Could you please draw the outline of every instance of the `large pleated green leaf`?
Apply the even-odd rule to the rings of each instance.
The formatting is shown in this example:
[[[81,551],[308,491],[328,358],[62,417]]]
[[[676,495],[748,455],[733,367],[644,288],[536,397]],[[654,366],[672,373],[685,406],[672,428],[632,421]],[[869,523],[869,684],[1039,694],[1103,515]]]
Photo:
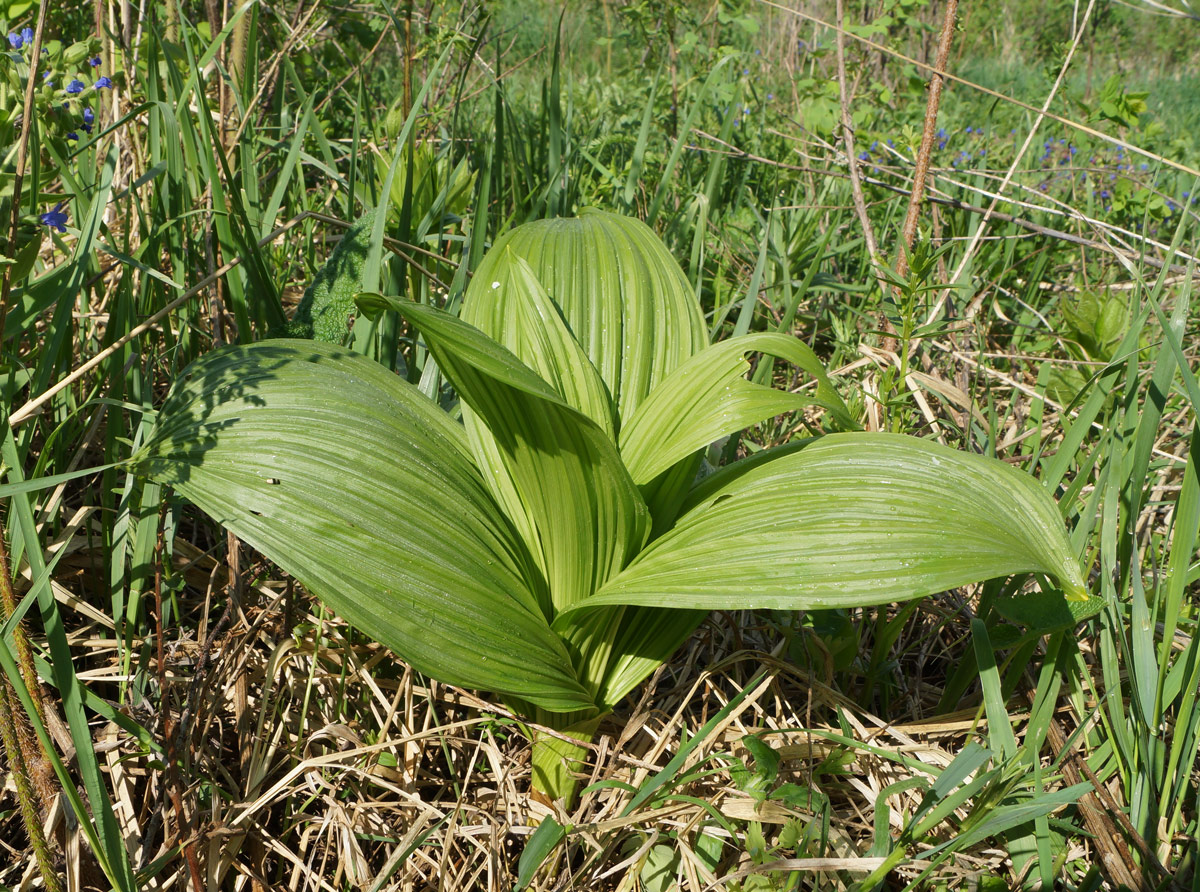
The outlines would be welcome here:
[[[580,608],[622,604],[695,608],[803,608],[861,606],[911,599],[975,581],[1022,572],[1044,573],[1057,579],[1069,597],[1086,597],[1084,582],[1054,502],[1035,479],[1000,462],[901,435],[855,433],[827,435],[802,449],[762,463],[716,488]]]
[[[392,301],[390,305],[420,330],[438,364],[468,407],[479,416],[496,445],[533,532],[527,534],[530,547],[540,558],[550,601],[542,606],[548,616],[586,598],[623,567],[643,546],[649,533],[649,514],[608,433],[584,414],[566,403],[558,392],[511,353],[462,320],[429,306]]]
[[[513,329],[525,326],[525,317],[510,305],[518,295],[511,289],[491,287],[504,278],[503,269],[512,254],[526,261],[538,281],[561,310],[566,323],[604,381],[622,419],[628,419],[656,385],[682,362],[708,345],[702,311],[677,262],[651,229],[638,220],[587,208],[577,217],[537,221],[520,226],[501,238],[483,260],[468,289],[461,317],[501,343],[512,345]]]
[[[683,459],[723,437],[770,417],[816,404],[828,409],[843,428],[854,426],[848,410],[826,375],[824,368],[811,349],[798,339],[781,333],[757,333],[737,337],[715,344],[687,360],[658,384],[621,431],[620,444],[622,457],[633,478],[640,485],[646,484]],[[744,356],[750,352],[761,352],[785,359],[815,377],[817,386],[815,396],[804,396],[753,383],[744,377],[750,366]]]
[[[444,681],[499,692],[557,711],[587,708],[592,699],[577,679],[564,643],[551,630],[526,580],[532,563],[514,530],[495,505],[472,462],[463,430],[413,387],[363,356],[315,342],[275,340],[211,353],[190,366],[164,403],[154,435],[137,459],[144,473],[174,488],[295,577],[342,616],[424,672]]]

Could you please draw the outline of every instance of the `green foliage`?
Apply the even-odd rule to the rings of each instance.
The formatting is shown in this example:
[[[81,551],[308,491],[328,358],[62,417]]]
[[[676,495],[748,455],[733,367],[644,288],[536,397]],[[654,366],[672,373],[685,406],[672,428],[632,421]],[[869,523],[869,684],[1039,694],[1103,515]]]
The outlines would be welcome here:
[[[355,313],[354,296],[363,289],[363,276],[370,250],[373,215],[367,214],[346,231],[304,294],[293,318],[281,335],[288,337],[312,338],[325,343],[343,344],[348,336],[350,323]]]

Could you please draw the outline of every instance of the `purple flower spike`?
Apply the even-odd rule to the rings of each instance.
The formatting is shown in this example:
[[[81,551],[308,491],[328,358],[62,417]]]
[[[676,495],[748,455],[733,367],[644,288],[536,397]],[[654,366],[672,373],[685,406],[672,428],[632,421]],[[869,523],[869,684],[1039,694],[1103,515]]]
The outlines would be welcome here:
[[[62,211],[63,203],[59,202],[52,210],[39,215],[42,223],[52,229],[56,229],[61,233],[66,233],[67,214]]]
[[[7,38],[10,45],[14,50],[22,48],[23,43],[23,38],[19,35],[13,32],[8,32]]]
[[[110,78],[106,76],[102,76],[95,82],[94,87],[96,89],[102,89],[111,88],[113,84]]]
[[[82,92],[85,86],[83,82],[77,79],[72,79],[65,89],[68,94],[77,94]]]

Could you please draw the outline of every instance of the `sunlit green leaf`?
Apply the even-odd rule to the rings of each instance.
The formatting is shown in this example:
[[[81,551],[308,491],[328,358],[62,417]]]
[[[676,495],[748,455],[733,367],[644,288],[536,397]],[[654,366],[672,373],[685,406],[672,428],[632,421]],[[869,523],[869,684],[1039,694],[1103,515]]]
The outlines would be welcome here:
[[[294,576],[340,614],[420,669],[444,681],[516,695],[551,709],[578,709],[591,703],[575,676],[563,643],[551,631],[525,581],[530,562],[516,534],[492,501],[471,461],[463,430],[413,387],[365,357],[316,342],[277,340],[215,352],[194,363],[166,400],[155,435],[138,459],[144,472],[168,484]]]
[[[665,535],[651,543],[633,563],[582,606],[621,604],[719,609],[731,606],[786,609],[878,604],[910,599],[986,578],[1035,571],[1056,577],[1070,596],[1084,597],[1085,587],[1054,502],[1034,479],[1001,463],[905,436],[861,433],[829,435],[796,452],[765,462],[711,492]]]

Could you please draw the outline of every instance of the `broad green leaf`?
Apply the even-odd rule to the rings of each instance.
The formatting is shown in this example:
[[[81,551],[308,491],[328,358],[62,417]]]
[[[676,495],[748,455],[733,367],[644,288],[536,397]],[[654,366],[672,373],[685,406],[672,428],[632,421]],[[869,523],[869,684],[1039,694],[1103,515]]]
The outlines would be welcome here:
[[[565,322],[559,309],[550,298],[526,261],[507,248],[499,250],[501,257],[490,266],[493,278],[488,287],[497,298],[502,298],[509,314],[508,323],[494,333],[493,339],[508,350],[553,388],[562,400],[588,417],[615,440],[615,426],[612,403],[603,380]]]
[[[514,531],[493,502],[471,460],[463,430],[413,387],[365,357],[318,342],[276,340],[214,352],[192,364],[164,403],[154,435],[137,460],[146,474],[171,486],[291,574],[345,618],[427,674],[447,682],[518,696],[552,711],[586,708],[592,701],[576,679],[564,644],[549,628],[526,581],[531,562]]]
[[[524,259],[562,313],[567,325],[602,377],[622,419],[628,419],[655,386],[676,367],[708,344],[701,309],[675,259],[649,227],[634,219],[586,208],[578,218],[558,218],[528,223],[500,238],[482,261],[465,296],[462,318],[502,343],[509,343],[508,329],[524,324],[511,306],[512,291],[490,287],[501,278],[495,272],[510,252]]]
[[[715,441],[769,417],[816,404],[828,408],[842,427],[854,427],[849,412],[827,377],[822,365],[810,348],[792,336],[776,333],[749,334],[715,344],[687,360],[664,379],[649,395],[622,430],[620,440],[622,457],[634,480],[642,486],[678,462]],[[744,378],[750,367],[744,356],[753,350],[786,359],[816,378],[818,390],[813,398],[753,383]]]
[[[1055,577],[1070,597],[1086,597],[1086,588],[1054,502],[1036,480],[1002,463],[900,435],[854,433],[829,435],[800,450],[763,463],[714,490],[581,607],[621,604],[719,609],[728,607],[785,609],[871,605],[911,599],[979,580],[1023,572],[1039,572]]]
[[[649,531],[649,514],[610,437],[590,419],[564,402],[554,389],[508,351],[465,322],[431,307],[392,301],[392,306],[421,331],[436,361],[468,407],[480,417],[498,447],[508,474],[536,533],[527,542],[544,569],[551,603],[542,605],[548,616],[587,597],[618,571],[642,548]]]

